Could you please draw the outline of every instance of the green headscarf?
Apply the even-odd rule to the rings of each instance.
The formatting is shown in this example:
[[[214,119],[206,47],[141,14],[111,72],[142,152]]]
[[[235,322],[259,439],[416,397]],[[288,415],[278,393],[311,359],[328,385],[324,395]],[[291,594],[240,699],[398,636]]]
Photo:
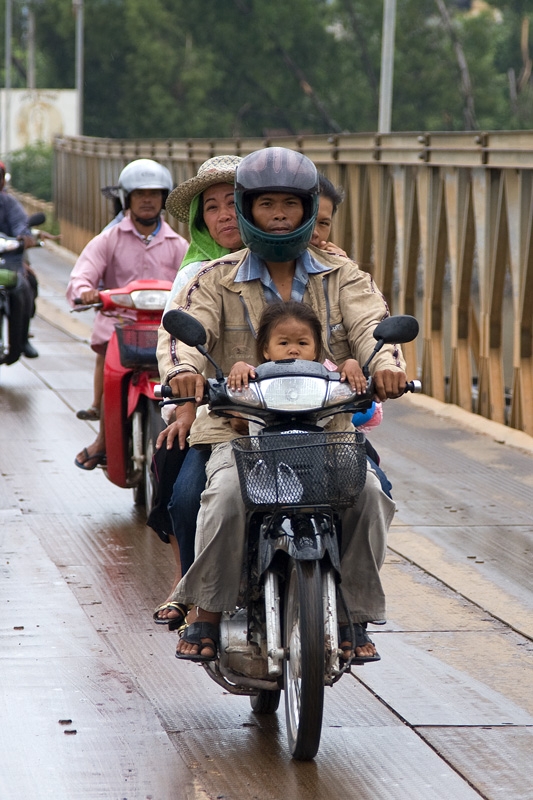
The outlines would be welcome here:
[[[201,194],[197,194],[191,201],[189,212],[189,228],[191,240],[189,247],[181,264],[180,269],[193,262],[200,261],[211,261],[219,258],[229,253],[230,250],[219,245],[212,237],[206,228],[198,229],[196,222],[196,217],[200,201]]]

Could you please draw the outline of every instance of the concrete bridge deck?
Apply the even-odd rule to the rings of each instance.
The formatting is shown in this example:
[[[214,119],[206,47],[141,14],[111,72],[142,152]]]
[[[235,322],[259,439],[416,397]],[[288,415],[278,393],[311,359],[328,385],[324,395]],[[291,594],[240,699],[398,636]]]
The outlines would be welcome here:
[[[0,368],[0,643],[0,679],[2,703],[0,793],[2,800],[78,799],[176,800],[198,798],[324,800],[334,795],[362,800],[470,800],[474,798],[533,800],[533,689],[533,442],[529,436],[422,396],[386,403],[384,422],[371,436],[391,480],[398,509],[389,537],[389,551],[383,574],[389,608],[387,625],[372,631],[383,661],[358,670],[328,691],[321,749],[313,764],[294,764],[287,757],[282,710],[272,719],[255,718],[246,699],[228,697],[195,666],[174,661],[175,636],[152,624],[151,611],[167,594],[172,574],[171,553],[144,524],[129,491],[114,488],[99,470],[87,474],[73,467],[74,454],[93,437],[92,424],[77,421],[73,412],[90,399],[93,360],[86,342],[91,318],[69,315],[63,292],[73,258],[58,248],[44,248],[32,254],[40,279],[39,317],[32,323],[40,359]]]

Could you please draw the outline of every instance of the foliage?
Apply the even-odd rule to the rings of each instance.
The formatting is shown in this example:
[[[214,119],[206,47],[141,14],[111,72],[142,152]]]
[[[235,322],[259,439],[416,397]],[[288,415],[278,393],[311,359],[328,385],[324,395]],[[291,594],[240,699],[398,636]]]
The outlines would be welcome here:
[[[9,165],[10,167],[12,184],[18,191],[32,195],[37,198],[47,201],[52,201],[53,152],[52,147],[41,143],[26,147],[11,154]]]
[[[95,136],[134,138],[236,137],[375,130],[378,117],[383,1],[358,0],[195,0],[85,0],[84,133]],[[524,26],[533,25],[532,0],[477,1],[445,0],[452,22],[452,32],[446,28],[436,0],[398,0],[395,38],[393,130],[463,130],[465,125],[465,99],[456,49],[457,42],[465,53],[478,127],[486,129],[533,128],[533,88],[528,50],[531,35]],[[70,0],[49,0],[35,4],[37,81],[40,87],[72,88],[75,77],[75,21]],[[12,85],[24,85],[25,29],[14,3],[14,51],[18,63]]]

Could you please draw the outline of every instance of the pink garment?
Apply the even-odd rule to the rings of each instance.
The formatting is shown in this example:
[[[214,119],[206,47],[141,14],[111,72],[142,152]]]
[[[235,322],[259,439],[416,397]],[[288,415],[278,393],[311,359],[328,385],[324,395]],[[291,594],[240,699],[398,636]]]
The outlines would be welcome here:
[[[80,297],[82,291],[103,288],[121,288],[132,280],[151,279],[166,280],[172,283],[188,248],[188,242],[163,221],[157,234],[147,245],[139,236],[130,218],[126,218],[117,225],[100,233],[88,243],[80,255],[71,273],[66,295],[70,304],[74,307],[74,300]],[[108,342],[119,319],[129,316],[127,312],[111,316],[97,312],[91,338],[91,345],[100,345]]]

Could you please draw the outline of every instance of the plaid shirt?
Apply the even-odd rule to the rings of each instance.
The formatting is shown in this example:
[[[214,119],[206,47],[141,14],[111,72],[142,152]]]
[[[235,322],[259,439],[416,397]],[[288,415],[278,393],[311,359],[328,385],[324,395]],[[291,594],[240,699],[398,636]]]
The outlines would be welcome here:
[[[262,283],[265,300],[268,304],[282,300],[272,279],[264,261],[250,251],[241,265],[235,277],[235,282],[244,282],[258,280]],[[296,259],[295,273],[291,291],[291,300],[298,302],[302,302],[309,278],[309,274],[327,272],[329,268],[315,260],[310,252],[306,251]]]

